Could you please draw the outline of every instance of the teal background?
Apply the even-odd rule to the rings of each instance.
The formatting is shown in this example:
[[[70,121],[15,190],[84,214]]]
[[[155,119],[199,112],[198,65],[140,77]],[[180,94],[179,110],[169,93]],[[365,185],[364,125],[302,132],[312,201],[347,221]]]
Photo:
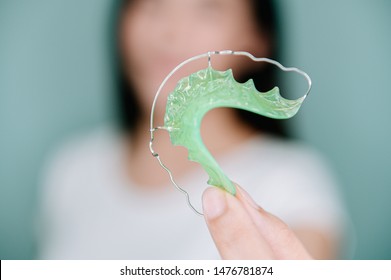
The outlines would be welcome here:
[[[111,0],[34,0],[0,0],[0,259],[27,259],[34,258],[36,248],[34,244],[34,212],[37,207],[37,189],[43,162],[59,143],[71,135],[112,119],[113,113],[113,102],[110,95],[112,85],[107,54],[107,41],[106,32]],[[297,66],[308,72],[313,80],[313,90],[293,124],[297,135],[319,149],[333,165],[341,183],[342,189],[355,229],[355,250],[351,256],[356,259],[391,259],[391,133],[391,92],[390,88],[391,36],[391,2],[386,0],[368,1],[343,0],[317,1],[304,0],[288,1],[279,0],[285,31],[284,64]],[[291,81],[289,89],[299,94],[306,85],[296,79]]]

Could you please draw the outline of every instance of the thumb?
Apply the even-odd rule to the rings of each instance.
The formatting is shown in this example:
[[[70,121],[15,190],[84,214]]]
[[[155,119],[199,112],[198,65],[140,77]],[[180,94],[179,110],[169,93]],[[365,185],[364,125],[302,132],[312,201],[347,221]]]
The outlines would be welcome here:
[[[204,217],[215,244],[220,254],[223,259],[275,259],[274,254],[268,243],[259,231],[245,207],[236,197],[216,187],[210,187],[203,193],[203,205]]]

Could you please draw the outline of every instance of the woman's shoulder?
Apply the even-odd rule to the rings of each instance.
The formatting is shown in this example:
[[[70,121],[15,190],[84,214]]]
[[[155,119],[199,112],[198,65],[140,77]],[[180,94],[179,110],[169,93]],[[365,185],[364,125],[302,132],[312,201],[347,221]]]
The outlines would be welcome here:
[[[321,189],[327,189],[331,190],[337,188],[336,174],[328,160],[320,151],[306,143],[296,140],[287,140],[269,136],[259,136],[250,141],[240,154],[236,157],[236,162],[246,167],[247,173],[252,174],[257,174],[269,182],[273,185],[279,185],[292,191],[300,189],[308,191],[312,190],[319,193]],[[252,176],[249,178],[256,178]],[[295,188],[290,187],[295,186]]]
[[[322,228],[333,227],[337,224],[340,216],[344,216],[344,209],[337,177],[335,172],[325,156],[316,149],[305,143],[294,140],[287,140],[266,136],[261,136],[253,139],[236,159],[236,166],[245,166],[237,177],[237,182],[247,186],[250,194],[263,206],[290,224],[295,225],[307,221]]]
[[[42,168],[43,180],[55,182],[62,180],[73,178],[80,178],[89,174],[94,174],[99,177],[99,173],[103,170],[109,171],[111,166],[118,162],[122,147],[122,138],[120,133],[112,126],[106,125],[100,127],[94,128],[89,131],[83,133],[79,133],[67,138],[57,145],[53,151],[49,153]]]
[[[107,125],[95,128],[94,128],[86,132],[75,134],[60,142],[50,154],[47,161],[52,164],[57,163],[77,165],[83,163],[96,160],[103,157],[107,157],[116,153],[117,153],[120,147],[121,139],[120,133],[112,126]]]
[[[234,153],[235,162],[242,161],[248,163],[245,165],[251,168],[258,168],[261,166],[268,169],[277,169],[282,170],[286,169],[290,170],[303,169],[298,173],[301,174],[306,173],[306,170],[315,169],[330,171],[329,163],[325,157],[315,148],[304,142],[297,140],[288,140],[268,135],[260,135],[254,137],[246,143]]]

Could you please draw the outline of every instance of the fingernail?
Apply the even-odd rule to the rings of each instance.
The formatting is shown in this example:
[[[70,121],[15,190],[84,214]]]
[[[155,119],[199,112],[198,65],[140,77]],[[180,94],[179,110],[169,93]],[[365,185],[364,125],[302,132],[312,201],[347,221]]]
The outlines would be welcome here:
[[[221,190],[216,187],[208,187],[210,188],[206,189],[203,195],[203,207],[204,215],[209,219],[214,219],[222,215],[225,211],[227,207],[226,199],[224,191]]]
[[[249,205],[256,209],[262,209],[253,199],[246,191],[237,185],[235,186],[237,186],[237,190],[239,190],[239,191],[244,198],[246,200]]]

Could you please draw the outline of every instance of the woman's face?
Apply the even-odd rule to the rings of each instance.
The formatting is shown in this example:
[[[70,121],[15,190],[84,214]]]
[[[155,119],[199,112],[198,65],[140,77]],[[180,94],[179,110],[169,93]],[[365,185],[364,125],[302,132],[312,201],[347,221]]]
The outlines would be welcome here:
[[[246,50],[258,56],[266,56],[268,51],[266,41],[262,35],[262,31],[257,28],[251,8],[250,1],[246,0],[133,0],[123,12],[120,28],[120,45],[123,61],[127,75],[135,89],[144,111],[149,109],[157,89],[164,78],[174,67],[184,60],[195,55],[210,51],[227,49],[236,50]],[[236,73],[241,72],[248,62],[234,56],[214,57],[212,59],[212,66],[217,69],[222,70],[233,68]],[[167,89],[172,90],[179,78],[206,67],[208,62],[202,60],[193,63],[176,76],[175,75],[167,85]]]

